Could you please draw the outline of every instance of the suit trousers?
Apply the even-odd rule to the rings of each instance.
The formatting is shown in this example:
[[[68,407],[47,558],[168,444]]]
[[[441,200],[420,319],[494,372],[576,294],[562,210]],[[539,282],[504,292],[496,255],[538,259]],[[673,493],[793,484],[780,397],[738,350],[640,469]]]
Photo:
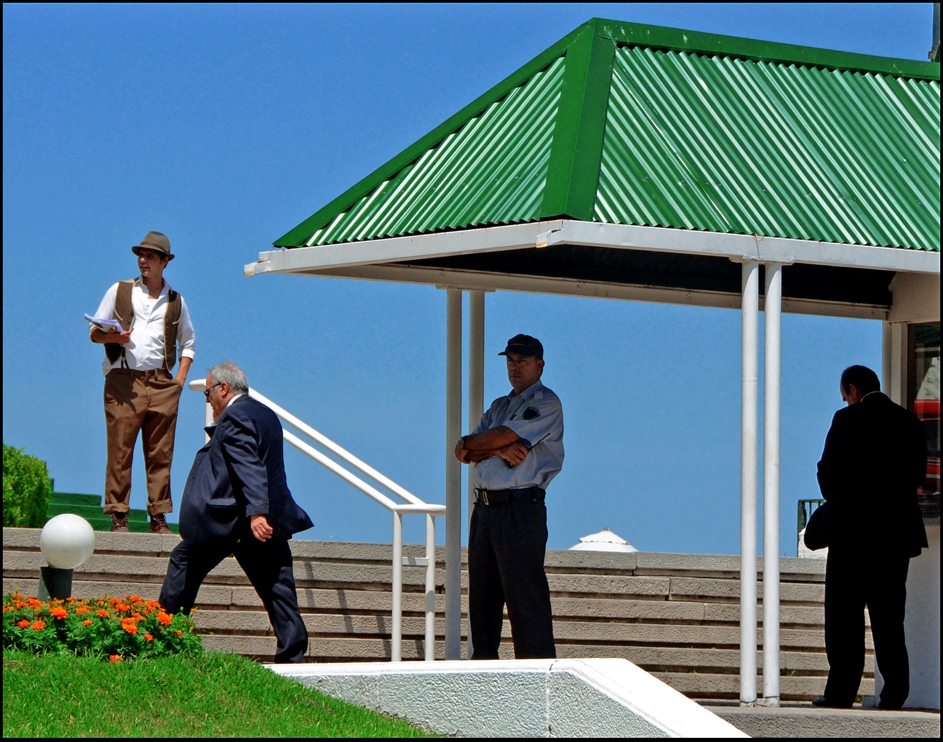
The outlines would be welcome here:
[[[855,700],[864,668],[865,656],[865,631],[864,608],[869,612],[876,664],[884,680],[880,701],[888,706],[901,706],[909,694],[909,662],[904,632],[907,575],[909,567],[909,557],[877,553],[872,549],[831,546],[827,558],[825,588],[825,644],[830,669],[824,696],[831,702],[840,705],[851,705]]]
[[[287,540],[281,539],[261,542],[249,534],[241,538],[208,545],[196,545],[181,542],[172,552],[159,599],[161,606],[169,613],[190,613],[201,585],[207,574],[231,553],[245,572],[260,598],[267,612],[277,639],[277,646],[274,659],[276,663],[303,662],[308,644],[307,629],[301,616],[297,599],[291,551]]]
[[[547,537],[546,508],[542,500],[524,500],[492,505],[477,504],[474,508],[470,526],[468,555],[470,628],[473,644],[473,659],[497,659],[502,630],[503,610],[506,602],[516,659],[555,658],[550,592],[544,566]]]
[[[130,509],[130,500],[133,454],[139,431],[141,435],[147,482],[148,498],[147,510],[150,516],[172,512],[170,477],[179,400],[182,388],[165,369],[144,372],[127,369],[112,369],[106,376],[104,391],[104,405],[107,433],[107,459],[104,513],[127,513]]]

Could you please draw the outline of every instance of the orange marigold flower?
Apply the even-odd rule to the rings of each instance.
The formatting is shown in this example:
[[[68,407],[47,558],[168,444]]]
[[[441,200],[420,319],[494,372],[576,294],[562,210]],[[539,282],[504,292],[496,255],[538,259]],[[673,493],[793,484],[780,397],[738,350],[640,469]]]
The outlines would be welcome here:
[[[164,612],[159,612],[157,618],[158,622],[166,625],[172,623],[172,617]]]
[[[145,641],[153,641],[153,635],[149,633],[144,634]]]
[[[122,622],[122,629],[130,634],[137,634],[138,630],[137,626],[132,622]]]
[[[19,599],[23,597],[18,591],[14,593],[13,592],[12,597],[15,599]]]
[[[108,610],[100,609],[96,611],[99,617],[107,618],[111,615]]]
[[[18,621],[17,626],[21,628],[25,628],[29,625],[29,621],[26,619],[25,619]]]
[[[51,615],[60,620],[65,619],[68,615],[68,611],[60,607],[53,607],[50,611]]]
[[[123,612],[128,611],[132,608],[132,607],[125,603],[119,603],[116,605],[116,609]]]
[[[26,607],[30,605],[30,603],[21,601],[16,601],[15,603],[15,607],[17,608],[21,608]]]
[[[86,614],[90,612],[91,608],[87,606],[81,606],[75,610],[76,615],[77,614]]]
[[[122,661],[120,655],[111,655],[108,660],[112,663],[119,663]]]
[[[132,618],[139,620],[143,620],[144,616],[137,612],[133,612],[135,613],[132,613]]]
[[[176,631],[176,635],[178,638],[182,638],[183,634],[182,630],[178,630]]]
[[[45,622],[41,621],[42,620],[37,620],[32,624],[30,628],[37,631],[42,629],[46,626]]]
[[[116,605],[121,602],[121,600],[117,598],[111,598],[110,601],[112,604]]]
[[[83,625],[86,626],[92,625],[93,621],[91,619],[87,619],[83,621]]]

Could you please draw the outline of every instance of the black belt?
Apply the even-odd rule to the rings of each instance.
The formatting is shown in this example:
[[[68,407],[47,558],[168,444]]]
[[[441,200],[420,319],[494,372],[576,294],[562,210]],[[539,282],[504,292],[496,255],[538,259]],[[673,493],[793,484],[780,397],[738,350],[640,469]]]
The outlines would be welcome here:
[[[545,496],[545,490],[539,487],[528,487],[530,488],[494,490],[475,488],[476,500],[476,504],[493,505],[502,504],[513,501],[519,501],[530,500],[534,502],[543,501]]]

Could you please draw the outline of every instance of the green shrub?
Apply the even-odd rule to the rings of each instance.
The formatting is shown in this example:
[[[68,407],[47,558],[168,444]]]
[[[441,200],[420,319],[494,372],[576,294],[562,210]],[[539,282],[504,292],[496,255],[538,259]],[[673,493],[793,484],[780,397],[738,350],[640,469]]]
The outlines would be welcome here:
[[[3,598],[3,648],[37,653],[75,654],[120,662],[125,659],[148,658],[180,654],[193,655],[203,652],[201,638],[196,634],[192,619],[181,613],[172,616],[166,613],[156,601],[128,595],[123,599],[106,597],[84,600],[74,599],[43,601],[16,592]]]
[[[46,462],[32,456],[24,454],[22,447],[18,450],[3,443],[3,526],[22,527],[42,527],[45,523],[52,486],[49,476]]]

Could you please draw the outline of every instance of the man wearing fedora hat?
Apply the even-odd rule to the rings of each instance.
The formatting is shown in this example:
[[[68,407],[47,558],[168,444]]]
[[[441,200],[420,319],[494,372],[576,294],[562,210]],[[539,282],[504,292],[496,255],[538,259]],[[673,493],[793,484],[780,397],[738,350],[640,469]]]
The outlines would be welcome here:
[[[92,325],[90,331],[91,341],[105,345],[103,370],[105,377],[104,399],[108,456],[105,487],[105,513],[112,514],[112,531],[128,531],[133,450],[139,433],[141,434],[147,481],[151,533],[171,533],[164,516],[172,510],[170,476],[179,398],[194,357],[195,337],[188,309],[181,295],[172,289],[163,278],[164,271],[173,256],[167,235],[151,230],[140,243],[130,248],[137,258],[140,277],[111,285],[94,317],[116,319],[122,328],[120,332],[113,328],[106,332]],[[179,354],[180,362],[176,377],[172,373]]]

